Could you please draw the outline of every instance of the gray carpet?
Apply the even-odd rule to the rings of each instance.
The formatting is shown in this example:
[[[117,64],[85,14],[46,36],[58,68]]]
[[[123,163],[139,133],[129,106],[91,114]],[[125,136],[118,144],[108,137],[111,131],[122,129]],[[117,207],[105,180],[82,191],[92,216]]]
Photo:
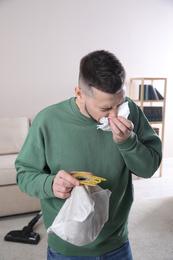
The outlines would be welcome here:
[[[173,260],[173,197],[167,197],[169,198],[155,199],[151,199],[138,202],[135,202],[132,208],[129,221],[129,236],[131,244],[134,260]]]
[[[131,244],[134,260],[173,260],[173,197],[167,197],[169,198],[153,199],[147,199],[143,201],[136,201],[134,202],[130,216],[129,225],[129,236]],[[17,243],[7,242],[3,240],[4,237],[9,231],[14,230],[21,229],[37,214],[28,214],[26,215],[3,218],[0,219],[0,260],[46,260],[47,235],[44,227],[42,217],[34,227],[34,231],[40,234],[41,239],[38,245],[32,245]]]
[[[34,227],[34,232],[35,232],[39,233],[40,237],[40,242],[36,245],[32,245],[19,243],[11,242],[4,241],[4,237],[9,231],[16,230],[20,230],[30,222],[32,218],[36,216],[37,212],[33,214],[29,214],[17,216],[2,218],[0,220],[0,259],[3,260],[46,260],[47,258],[46,254],[47,246],[47,234],[45,229],[44,226],[42,217],[40,218]]]

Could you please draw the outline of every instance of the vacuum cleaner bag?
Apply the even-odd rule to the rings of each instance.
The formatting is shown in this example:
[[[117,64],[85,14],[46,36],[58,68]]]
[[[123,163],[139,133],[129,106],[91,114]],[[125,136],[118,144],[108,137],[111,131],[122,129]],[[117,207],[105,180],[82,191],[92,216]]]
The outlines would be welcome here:
[[[82,185],[74,187],[69,198],[65,202],[52,224],[47,230],[48,234],[54,232],[57,236],[70,243],[79,246],[83,246],[88,244],[92,242],[96,239],[103,227],[109,216],[109,200],[111,193],[108,189],[104,190],[99,185],[94,186]]]

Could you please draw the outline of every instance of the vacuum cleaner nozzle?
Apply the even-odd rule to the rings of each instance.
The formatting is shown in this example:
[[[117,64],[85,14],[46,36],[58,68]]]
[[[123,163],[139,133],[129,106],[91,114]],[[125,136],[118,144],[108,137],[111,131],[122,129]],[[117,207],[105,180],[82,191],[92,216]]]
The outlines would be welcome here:
[[[15,230],[17,231],[12,231],[7,234],[4,239],[6,240],[4,241],[18,242],[23,243],[34,244],[38,244],[38,243],[40,239],[40,238],[39,234],[32,231],[26,234],[19,230]]]
[[[4,238],[5,241],[17,242],[24,243],[34,244],[38,244],[40,237],[38,233],[33,232],[33,227],[41,216],[42,216],[42,212],[40,212],[40,213],[35,216],[37,217],[35,217],[31,220],[27,226],[26,226],[21,230],[17,230],[9,232]]]

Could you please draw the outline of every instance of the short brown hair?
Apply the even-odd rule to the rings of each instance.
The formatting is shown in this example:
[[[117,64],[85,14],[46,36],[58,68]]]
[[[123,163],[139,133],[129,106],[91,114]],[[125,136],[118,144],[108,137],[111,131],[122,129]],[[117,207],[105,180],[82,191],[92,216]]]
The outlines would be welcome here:
[[[124,83],[126,74],[124,68],[121,63],[116,57],[115,55],[107,51],[101,50],[97,51],[95,51],[90,53],[82,58],[80,62],[79,80],[79,84],[81,82],[87,87],[86,91],[88,90],[92,90],[92,88],[95,88],[101,91],[106,93],[113,94],[120,90]]]

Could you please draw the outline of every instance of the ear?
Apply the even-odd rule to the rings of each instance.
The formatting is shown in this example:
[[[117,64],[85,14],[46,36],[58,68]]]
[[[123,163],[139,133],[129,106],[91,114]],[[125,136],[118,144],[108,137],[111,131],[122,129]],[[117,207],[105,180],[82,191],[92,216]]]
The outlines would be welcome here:
[[[80,103],[83,103],[85,95],[83,94],[85,93],[83,93],[81,88],[77,86],[76,88],[75,86],[75,91],[77,99]]]

